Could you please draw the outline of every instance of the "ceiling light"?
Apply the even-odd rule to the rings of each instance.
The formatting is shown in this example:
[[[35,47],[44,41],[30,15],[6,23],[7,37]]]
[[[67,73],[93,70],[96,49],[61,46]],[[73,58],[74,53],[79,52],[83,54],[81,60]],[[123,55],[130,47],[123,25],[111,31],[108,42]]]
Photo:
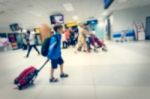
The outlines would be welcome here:
[[[78,20],[80,18],[77,16],[73,16],[74,21],[75,20]]]
[[[67,12],[70,12],[74,10],[73,5],[70,3],[67,3],[63,4],[63,6]]]

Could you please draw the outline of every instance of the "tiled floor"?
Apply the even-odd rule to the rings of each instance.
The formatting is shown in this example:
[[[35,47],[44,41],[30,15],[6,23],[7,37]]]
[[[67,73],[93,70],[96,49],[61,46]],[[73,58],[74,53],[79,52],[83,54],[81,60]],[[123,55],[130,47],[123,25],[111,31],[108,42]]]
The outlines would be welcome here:
[[[63,51],[63,55],[65,62],[65,69],[67,73],[71,76],[67,79],[60,79],[60,82],[56,84],[51,84],[48,82],[49,76],[50,63],[45,67],[39,75],[35,82],[35,86],[22,91],[18,91],[13,84],[14,78],[25,68],[31,65],[38,67],[43,63],[45,59],[40,56],[37,56],[34,50],[29,59],[24,58],[26,52],[21,50],[16,51],[4,52],[0,53],[0,99],[14,99],[18,98],[23,99],[150,99],[150,42],[133,42],[129,43],[125,43],[121,44],[109,43],[108,44],[109,51],[106,53],[101,51],[98,53],[93,52],[89,54],[85,53],[79,53],[75,54],[73,48],[68,49]],[[56,72],[56,77],[59,77],[59,68]]]

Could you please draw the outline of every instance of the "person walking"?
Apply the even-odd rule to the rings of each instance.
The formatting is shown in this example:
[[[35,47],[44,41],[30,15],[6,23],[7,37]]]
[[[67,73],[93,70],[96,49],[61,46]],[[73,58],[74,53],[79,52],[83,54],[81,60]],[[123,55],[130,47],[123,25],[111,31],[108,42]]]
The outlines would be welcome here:
[[[33,47],[35,50],[36,50],[39,55],[40,55],[40,53],[37,47],[36,48],[35,39],[35,34],[31,33],[28,29],[27,33],[27,37],[28,51],[26,57],[27,58],[28,58]]]

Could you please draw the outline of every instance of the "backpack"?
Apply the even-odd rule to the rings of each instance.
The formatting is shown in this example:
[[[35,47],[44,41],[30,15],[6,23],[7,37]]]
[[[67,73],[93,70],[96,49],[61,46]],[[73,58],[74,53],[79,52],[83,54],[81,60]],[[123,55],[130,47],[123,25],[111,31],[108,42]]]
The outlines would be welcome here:
[[[42,44],[41,51],[42,56],[47,57],[49,49],[50,43],[51,38],[53,37],[58,38],[55,36],[50,37],[46,38]]]

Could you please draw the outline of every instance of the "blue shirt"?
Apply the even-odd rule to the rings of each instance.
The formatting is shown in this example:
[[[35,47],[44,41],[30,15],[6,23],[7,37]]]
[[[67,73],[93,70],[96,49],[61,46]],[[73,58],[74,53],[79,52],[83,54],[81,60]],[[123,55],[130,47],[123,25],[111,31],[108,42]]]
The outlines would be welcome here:
[[[50,42],[49,50],[48,54],[48,58],[53,60],[56,59],[60,58],[61,56],[61,34],[57,33],[51,37]]]

